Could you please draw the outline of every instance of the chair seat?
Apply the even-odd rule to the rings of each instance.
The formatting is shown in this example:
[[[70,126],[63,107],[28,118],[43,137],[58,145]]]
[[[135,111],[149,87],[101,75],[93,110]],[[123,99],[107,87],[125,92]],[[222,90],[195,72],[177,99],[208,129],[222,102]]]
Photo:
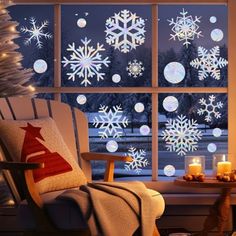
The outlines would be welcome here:
[[[62,201],[55,198],[66,190],[61,191],[56,191],[48,193],[42,194],[41,196],[45,205],[45,207],[51,219],[53,219],[53,223],[60,229],[67,230],[75,230],[82,229],[86,228],[86,223],[83,218],[76,204],[72,201]],[[33,216],[29,207],[25,200],[19,204],[18,218],[20,225],[26,230],[31,230],[35,229],[35,222]],[[147,189],[155,202],[156,208],[156,214],[157,218],[160,218],[164,211],[165,204],[162,196],[159,192],[149,189]],[[83,212],[85,213],[89,211],[89,204],[86,192],[82,192],[82,196],[84,199]]]

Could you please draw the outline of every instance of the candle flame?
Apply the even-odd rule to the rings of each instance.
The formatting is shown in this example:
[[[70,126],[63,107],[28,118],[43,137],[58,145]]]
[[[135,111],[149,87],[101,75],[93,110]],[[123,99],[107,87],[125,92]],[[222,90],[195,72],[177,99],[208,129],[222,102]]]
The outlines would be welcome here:
[[[200,160],[197,158],[193,158],[192,163],[195,164],[200,163]]]

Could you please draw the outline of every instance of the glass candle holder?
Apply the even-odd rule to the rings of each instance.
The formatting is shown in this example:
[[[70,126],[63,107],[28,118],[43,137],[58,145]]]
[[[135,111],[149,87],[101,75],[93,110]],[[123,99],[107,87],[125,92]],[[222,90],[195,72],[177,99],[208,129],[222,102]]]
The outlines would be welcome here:
[[[188,174],[193,175],[197,175],[205,172],[205,156],[185,156],[185,173]]]
[[[228,160],[229,154],[217,154],[213,155],[213,175],[221,174],[223,175],[224,173],[231,172],[232,168],[231,162],[229,161]]]

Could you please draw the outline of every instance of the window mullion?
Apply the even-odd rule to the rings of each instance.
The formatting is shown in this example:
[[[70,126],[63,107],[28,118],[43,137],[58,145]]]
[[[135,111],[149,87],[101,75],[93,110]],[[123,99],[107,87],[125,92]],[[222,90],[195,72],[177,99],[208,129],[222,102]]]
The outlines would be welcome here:
[[[61,6],[60,4],[56,4],[55,6],[54,4],[54,87],[61,87]],[[54,94],[54,99],[58,101],[62,100],[61,99],[61,93],[59,92]]]
[[[157,180],[158,176],[158,94],[153,92],[152,97],[152,180]],[[157,5],[153,3],[152,8],[152,87],[157,89],[158,85],[158,41],[157,43],[158,35],[157,36],[158,29],[158,23],[157,25],[158,20],[158,16]]]

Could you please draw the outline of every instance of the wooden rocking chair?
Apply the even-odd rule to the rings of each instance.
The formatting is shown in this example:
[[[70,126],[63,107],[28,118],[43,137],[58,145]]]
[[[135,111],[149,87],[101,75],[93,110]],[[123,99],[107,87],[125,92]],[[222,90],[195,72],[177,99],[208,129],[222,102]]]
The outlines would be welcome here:
[[[1,149],[0,164],[0,169],[2,169],[8,184],[18,205],[18,210],[21,221],[21,225],[23,225],[25,235],[86,235],[90,235],[86,223],[75,209],[76,207],[72,204],[67,204],[59,202],[54,198],[63,191],[58,191],[47,193],[40,195],[36,188],[33,177],[32,170],[37,168],[41,168],[44,164],[34,163],[20,163],[13,162],[11,157],[1,141],[0,145]],[[76,108],[72,108],[68,105],[60,102],[41,99],[34,99],[27,97],[13,97],[9,98],[0,98],[0,119],[13,120],[29,120],[47,117],[52,117],[56,124],[72,154],[76,158],[88,181],[92,181],[91,178],[92,175],[90,161],[93,160],[102,160],[107,162],[104,181],[113,181],[114,165],[114,161],[132,161],[131,157],[118,156],[112,155],[107,155],[99,153],[91,153],[89,150],[89,145],[88,122],[85,114]],[[155,195],[157,205],[160,209],[157,219],[162,215],[164,208],[164,203],[162,195],[150,189],[150,194]],[[153,236],[159,235],[157,228],[154,229]],[[22,179],[19,181],[19,174]]]

